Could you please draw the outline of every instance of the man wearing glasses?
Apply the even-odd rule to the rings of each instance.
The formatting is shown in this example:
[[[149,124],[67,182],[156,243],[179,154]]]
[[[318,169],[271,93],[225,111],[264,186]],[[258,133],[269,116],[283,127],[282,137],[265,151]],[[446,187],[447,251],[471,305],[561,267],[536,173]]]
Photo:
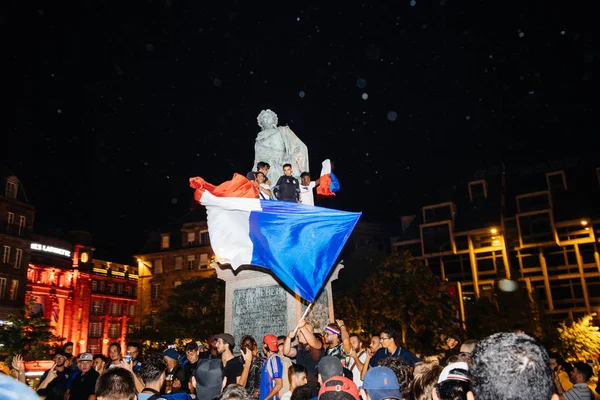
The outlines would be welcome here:
[[[363,379],[369,367],[373,367],[377,366],[379,361],[389,357],[399,358],[400,359],[412,367],[420,360],[411,352],[398,346],[395,341],[399,334],[393,328],[384,328],[380,334],[380,342],[382,347],[373,354],[369,351],[361,372],[361,379]]]

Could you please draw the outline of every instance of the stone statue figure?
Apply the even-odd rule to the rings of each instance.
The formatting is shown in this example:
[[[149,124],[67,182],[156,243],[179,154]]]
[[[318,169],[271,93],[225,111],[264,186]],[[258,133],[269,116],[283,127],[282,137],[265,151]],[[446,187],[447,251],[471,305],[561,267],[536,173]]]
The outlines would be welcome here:
[[[268,175],[268,179],[273,186],[283,174],[282,168],[284,164],[288,163],[292,165],[293,176],[299,177],[302,172],[309,171],[309,164],[308,151],[307,147],[288,126],[277,126],[278,122],[277,114],[269,109],[262,110],[257,119],[258,123],[262,130],[257,136],[255,142],[255,151],[254,164],[251,170],[255,171],[258,162],[267,162],[271,166]]]

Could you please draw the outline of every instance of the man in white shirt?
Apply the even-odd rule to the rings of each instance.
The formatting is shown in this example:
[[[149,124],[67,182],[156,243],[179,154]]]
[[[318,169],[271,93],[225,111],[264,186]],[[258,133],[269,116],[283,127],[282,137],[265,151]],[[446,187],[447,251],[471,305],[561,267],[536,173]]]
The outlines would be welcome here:
[[[302,172],[301,176],[300,191],[300,203],[308,205],[314,205],[314,198],[313,189],[320,185],[320,179],[313,181],[310,180],[310,172]]]

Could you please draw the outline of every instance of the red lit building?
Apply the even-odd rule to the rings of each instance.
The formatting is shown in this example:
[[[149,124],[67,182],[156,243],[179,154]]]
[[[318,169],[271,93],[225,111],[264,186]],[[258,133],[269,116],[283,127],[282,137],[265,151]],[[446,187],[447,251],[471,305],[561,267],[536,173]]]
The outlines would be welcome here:
[[[56,334],[75,344],[74,353],[90,352],[107,354],[109,342],[120,342],[124,348],[127,329],[134,324],[137,289],[137,268],[127,265],[94,259],[90,236],[84,232],[72,233],[74,243],[59,239],[41,236],[36,236],[31,244],[32,255],[27,274],[27,294],[34,297],[34,310],[43,311],[45,317],[50,319],[56,330]]]

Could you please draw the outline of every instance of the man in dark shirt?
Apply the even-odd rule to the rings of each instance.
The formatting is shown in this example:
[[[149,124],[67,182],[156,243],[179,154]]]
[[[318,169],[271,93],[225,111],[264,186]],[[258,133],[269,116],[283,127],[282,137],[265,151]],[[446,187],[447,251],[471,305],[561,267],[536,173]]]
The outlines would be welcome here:
[[[277,200],[289,202],[299,202],[300,187],[298,179],[292,176],[292,168],[291,164],[284,164],[283,169],[284,174],[279,178],[274,188],[273,187]]]
[[[63,350],[58,350],[54,355],[53,360],[55,364],[54,369],[58,376],[45,388],[38,391],[39,396],[45,396],[47,400],[64,400],[64,395],[67,389],[67,385],[70,376],[73,372],[71,369],[65,368],[65,364],[66,358]],[[40,379],[42,383],[46,378],[50,370],[46,370]]]
[[[89,353],[84,353],[79,356],[78,368],[80,371],[74,379],[68,392],[69,394],[69,400],[87,400],[94,395],[95,391],[96,382],[100,374],[92,367],[93,361],[93,355]]]
[[[182,390],[184,390],[188,393],[194,393],[194,389],[192,383],[192,377],[195,376],[199,358],[199,352],[198,345],[194,340],[185,346],[185,350],[186,356],[188,362],[184,365],[184,369],[186,381],[182,383]]]
[[[235,343],[233,336],[227,333],[223,333],[214,336],[217,340],[217,348],[220,354],[223,365],[223,373],[226,379],[226,385],[234,384],[238,383],[243,371],[244,366],[242,360],[238,357],[234,356],[232,350],[234,349]]]
[[[398,334],[393,328],[384,328],[380,334],[380,339],[382,346],[371,358],[368,354],[365,364],[367,364],[371,367],[377,366],[379,361],[385,358],[392,357],[398,358],[402,360],[410,366],[413,367],[415,363],[420,361],[413,353],[398,346],[395,341],[398,335]],[[366,371],[366,365],[363,369],[363,378]]]

